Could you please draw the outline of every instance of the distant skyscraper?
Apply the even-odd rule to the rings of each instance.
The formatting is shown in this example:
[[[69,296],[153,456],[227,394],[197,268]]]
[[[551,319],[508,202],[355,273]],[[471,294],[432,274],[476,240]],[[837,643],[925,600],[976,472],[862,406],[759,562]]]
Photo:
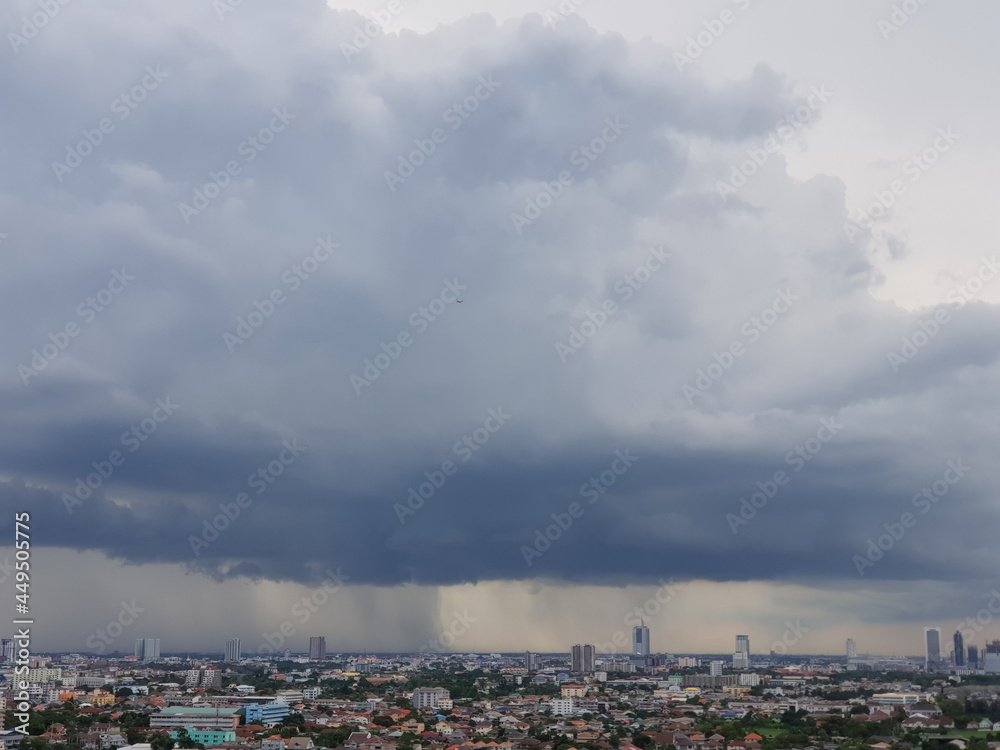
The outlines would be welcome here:
[[[956,631],[953,636],[953,653],[955,666],[965,666],[965,655],[964,640],[960,632]]]
[[[238,663],[241,659],[241,640],[238,638],[233,638],[226,641],[225,658],[225,662]]]
[[[632,650],[633,655],[640,656],[646,656],[650,654],[649,631],[648,627],[644,626],[641,621],[641,625],[633,627]]]
[[[750,650],[749,635],[736,635],[736,652],[741,652],[750,655]]]
[[[584,645],[576,644],[572,647],[571,654],[571,671],[583,673],[592,673],[595,669],[595,662],[596,650],[594,646],[588,644]]]
[[[722,675],[724,662],[720,660],[714,660],[710,662],[710,676],[718,676]]]
[[[940,628],[924,628],[925,632],[926,651],[925,660],[925,670],[930,671],[941,661],[940,652]]]
[[[846,642],[846,653],[847,659],[851,659],[856,658],[857,654],[856,644],[853,638],[848,638]]]
[[[135,648],[134,655],[139,659],[143,661],[154,661],[160,658],[160,639],[152,638],[138,638],[135,642]]]
[[[309,648],[309,657],[311,661],[324,661],[326,658],[326,650],[325,637],[320,636],[318,637],[310,637]]]
[[[538,668],[538,656],[527,650],[524,654],[524,664],[526,670],[533,671]]]
[[[974,667],[978,667],[978,648],[973,645],[969,645],[967,651],[968,657],[967,661],[969,666]]]
[[[2,639],[0,642],[0,663],[6,663],[10,664],[15,662],[15,643],[13,639]]]
[[[733,669],[746,669],[750,667],[750,647],[748,635],[736,635],[736,649],[733,655]]]

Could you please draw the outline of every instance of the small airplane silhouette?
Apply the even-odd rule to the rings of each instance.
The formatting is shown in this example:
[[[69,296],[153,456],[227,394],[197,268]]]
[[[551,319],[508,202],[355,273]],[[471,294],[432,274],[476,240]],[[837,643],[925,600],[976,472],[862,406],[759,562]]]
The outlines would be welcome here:
[[[458,304],[459,303],[461,303],[464,301],[460,299],[457,299]]]

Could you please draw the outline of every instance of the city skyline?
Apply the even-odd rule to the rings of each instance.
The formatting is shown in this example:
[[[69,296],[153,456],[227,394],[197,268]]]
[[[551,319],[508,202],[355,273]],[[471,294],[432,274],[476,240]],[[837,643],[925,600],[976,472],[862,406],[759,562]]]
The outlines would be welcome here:
[[[990,446],[1000,412],[1000,268],[994,223],[1000,104],[981,84],[1000,75],[994,37],[1000,3],[917,3],[913,14],[862,0],[724,0],[725,12],[693,1],[576,3],[565,15],[533,0],[451,0],[428,4],[377,0],[242,2],[169,3],[95,0],[49,14],[33,0],[0,7],[11,62],[0,70],[5,97],[0,202],[0,596],[12,603],[30,556],[32,649],[110,653],[215,652],[235,637],[243,654],[303,652],[318,633],[336,651],[555,651],[589,643],[602,652],[739,653],[733,637],[747,635],[754,654],[845,654],[848,637],[862,654],[922,654],[929,663],[976,646],[978,664],[1000,663],[997,523],[1000,474]],[[13,547],[20,527],[30,528],[30,548]]]

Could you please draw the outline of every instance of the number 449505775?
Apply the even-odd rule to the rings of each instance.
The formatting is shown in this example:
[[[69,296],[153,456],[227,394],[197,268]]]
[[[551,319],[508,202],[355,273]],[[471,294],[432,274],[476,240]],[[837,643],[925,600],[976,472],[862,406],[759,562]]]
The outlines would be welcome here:
[[[18,602],[26,608],[28,603],[29,596],[28,592],[30,581],[29,576],[30,540],[29,529],[30,515],[26,512],[15,514],[16,530],[16,537],[15,542],[16,550],[16,589],[20,592],[15,597]],[[22,611],[20,606],[18,611]]]

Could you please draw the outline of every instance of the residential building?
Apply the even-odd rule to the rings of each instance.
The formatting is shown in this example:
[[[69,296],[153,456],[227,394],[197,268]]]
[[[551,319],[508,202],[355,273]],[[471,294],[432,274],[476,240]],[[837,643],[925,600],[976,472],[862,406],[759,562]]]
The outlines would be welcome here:
[[[237,638],[232,638],[226,641],[225,656],[225,662],[237,663],[241,660],[242,654],[241,643],[241,639]]]
[[[530,671],[537,670],[540,662],[538,655],[526,650],[524,653],[524,668]]]
[[[309,657],[310,661],[326,661],[326,645],[324,636],[315,636],[310,638],[309,643]]]
[[[415,709],[428,708],[439,708],[442,701],[450,700],[450,692],[446,689],[438,687],[424,687],[414,689],[410,699]]]
[[[723,672],[723,668],[724,662],[720,660],[712,660],[710,663],[710,676],[721,676]]]
[[[965,650],[963,637],[960,631],[956,630],[953,636],[953,658],[955,666],[961,667],[965,665]]]
[[[846,642],[846,653],[847,659],[853,659],[857,657],[857,652],[855,640],[852,638],[848,638]]]
[[[581,673],[591,673],[595,670],[596,656],[596,650],[594,646],[589,644],[576,644],[572,647],[571,654],[571,671]]]
[[[574,708],[574,703],[573,699],[565,698],[567,699],[553,699],[550,701],[551,711],[554,716],[567,715],[572,715]]]
[[[154,661],[160,658],[160,639],[154,638],[140,638],[135,640],[135,649],[134,656],[142,661]]]

